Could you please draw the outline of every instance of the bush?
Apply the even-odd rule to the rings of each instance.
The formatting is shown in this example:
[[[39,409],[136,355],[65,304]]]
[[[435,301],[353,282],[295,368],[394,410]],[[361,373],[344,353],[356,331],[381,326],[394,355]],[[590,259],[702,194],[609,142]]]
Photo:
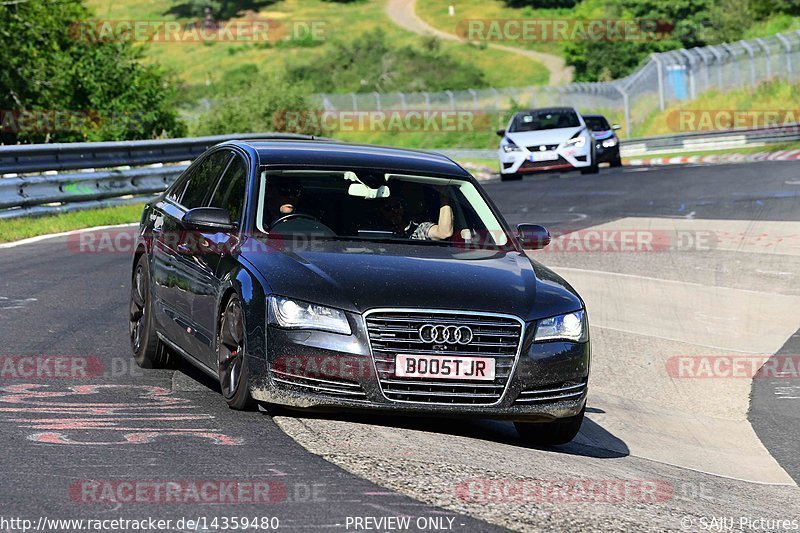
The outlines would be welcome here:
[[[424,41],[422,49],[409,46],[400,47],[389,44],[384,32],[377,29],[351,42],[336,42],[326,54],[312,62],[290,67],[288,73],[289,80],[293,82],[308,82],[315,92],[375,92],[456,90],[485,87],[487,83],[481,70],[470,64],[461,62],[443,52],[438,39],[429,38]]]
[[[309,134],[321,134],[322,132],[315,119],[318,115],[308,99],[309,88],[306,84],[293,82],[278,74],[248,76],[236,75],[237,83],[223,84],[220,88],[221,93],[212,105],[211,109],[200,116],[194,128],[194,133],[198,135],[213,135],[235,133],[262,132],[285,132]]]

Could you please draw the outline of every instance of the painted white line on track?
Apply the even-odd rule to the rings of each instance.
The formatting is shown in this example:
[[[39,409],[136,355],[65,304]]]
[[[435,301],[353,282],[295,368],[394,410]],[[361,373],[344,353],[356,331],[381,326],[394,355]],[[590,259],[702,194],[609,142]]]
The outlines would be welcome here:
[[[120,228],[134,226],[138,225],[138,221],[133,223],[129,223],[114,225],[97,226],[88,228],[85,228],[58,233],[42,235],[28,238],[17,241],[6,243],[0,243],[0,249],[12,248],[24,245],[36,243],[45,240],[74,234],[78,234],[98,230]]]

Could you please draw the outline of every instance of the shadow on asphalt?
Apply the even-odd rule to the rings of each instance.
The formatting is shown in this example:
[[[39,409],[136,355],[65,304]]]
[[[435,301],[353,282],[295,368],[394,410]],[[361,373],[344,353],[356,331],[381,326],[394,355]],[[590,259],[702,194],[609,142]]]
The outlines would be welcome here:
[[[264,416],[278,415],[299,418],[335,420],[380,426],[408,429],[448,435],[460,436],[506,444],[524,448],[529,446],[521,442],[512,422],[482,419],[428,417],[417,415],[394,415],[346,412],[322,411],[311,411],[274,406],[268,406]],[[600,425],[586,416],[579,436],[570,444],[543,448],[559,453],[605,459],[621,458],[629,455],[629,449],[624,442],[607,431]],[[216,394],[220,394],[219,384],[214,380],[183,359],[178,370]],[[587,413],[603,415],[605,411],[597,408],[587,407]]]

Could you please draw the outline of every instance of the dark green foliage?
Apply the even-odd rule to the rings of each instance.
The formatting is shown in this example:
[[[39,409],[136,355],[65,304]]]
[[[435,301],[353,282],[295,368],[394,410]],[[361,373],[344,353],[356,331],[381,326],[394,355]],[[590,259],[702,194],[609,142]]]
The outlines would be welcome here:
[[[182,135],[185,130],[174,109],[174,90],[158,67],[141,65],[139,52],[126,42],[99,42],[88,37],[88,32],[77,31],[79,24],[91,18],[79,0],[61,0],[57,2],[32,1],[0,6],[0,47],[3,57],[3,67],[0,71],[0,109],[3,114],[3,127],[0,131],[0,140],[5,144],[28,142],[120,140]],[[32,114],[40,119],[31,121]]]

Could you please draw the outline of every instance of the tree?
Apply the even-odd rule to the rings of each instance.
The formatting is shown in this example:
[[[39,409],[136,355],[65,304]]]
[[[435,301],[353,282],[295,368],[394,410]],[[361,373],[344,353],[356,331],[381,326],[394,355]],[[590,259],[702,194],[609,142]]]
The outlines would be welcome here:
[[[91,39],[91,32],[75,31],[86,26],[91,16],[80,0],[62,0],[47,2],[39,0],[0,5],[0,47],[3,51],[4,68],[0,70],[0,108],[3,114],[0,142],[7,144],[23,142],[120,140],[182,135],[186,129],[178,119],[174,104],[175,90],[163,72],[156,66],[146,66],[141,63],[141,52],[122,40]]]

